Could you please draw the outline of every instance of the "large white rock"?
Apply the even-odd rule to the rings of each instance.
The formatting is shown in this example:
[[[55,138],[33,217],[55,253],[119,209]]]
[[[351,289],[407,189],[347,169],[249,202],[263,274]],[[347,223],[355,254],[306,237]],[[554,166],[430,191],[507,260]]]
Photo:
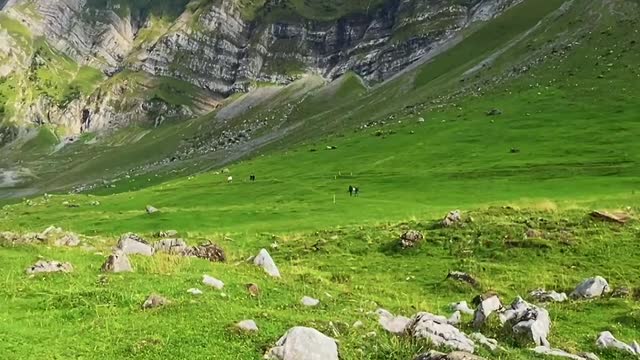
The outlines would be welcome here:
[[[155,252],[153,247],[143,242],[144,240],[140,237],[132,233],[128,233],[123,235],[122,235],[118,243],[117,248],[127,255],[134,255],[134,254],[146,256],[152,256]]]
[[[407,332],[413,337],[417,339],[426,339],[436,346],[445,346],[456,350],[473,353],[475,349],[475,343],[457,328],[449,324],[446,318],[428,313],[418,313],[411,321],[407,328]]]
[[[285,360],[339,360],[337,344],[335,340],[312,328],[302,327],[294,327],[278,340],[275,347],[269,350],[265,356],[266,359]]]
[[[610,292],[611,290],[607,281],[607,280],[600,276],[596,276],[585,280],[579,285],[576,288],[570,295],[571,298],[576,299],[589,299],[599,297],[606,293]]]
[[[259,253],[254,259],[254,264],[263,268],[270,276],[275,277],[280,277],[280,273],[275,263],[266,249],[262,249]]]
[[[606,331],[600,333],[596,342],[596,346],[600,348],[611,348],[621,350],[628,352],[632,354],[640,355],[640,351],[634,346],[625,343],[617,339],[613,336],[611,332]],[[638,345],[634,343],[633,345]]]

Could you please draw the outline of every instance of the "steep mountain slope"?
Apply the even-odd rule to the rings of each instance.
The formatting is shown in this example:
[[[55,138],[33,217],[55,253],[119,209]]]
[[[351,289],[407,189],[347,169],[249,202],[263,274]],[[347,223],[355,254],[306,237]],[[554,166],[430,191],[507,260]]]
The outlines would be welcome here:
[[[211,111],[225,97],[252,89],[256,82],[289,83],[304,73],[313,72],[331,81],[351,69],[370,81],[381,81],[439,48],[474,25],[497,16],[517,1],[512,0],[436,1],[360,1],[348,4],[343,2],[253,1],[231,0],[176,2],[73,0],[16,0],[3,5],[0,26],[0,46],[8,49],[0,73],[8,88],[0,92],[6,119],[19,124],[51,124],[63,127],[63,132],[73,136],[86,131],[108,130],[139,121],[156,124],[164,120],[157,117],[157,112],[168,112],[167,118],[186,119]],[[123,71],[140,73],[139,77],[165,79],[180,83],[182,99],[153,99],[148,93],[149,84],[131,84],[116,75]],[[193,91],[185,91],[187,83],[193,85]],[[141,95],[125,101],[122,96]],[[191,100],[208,106],[193,106]]]

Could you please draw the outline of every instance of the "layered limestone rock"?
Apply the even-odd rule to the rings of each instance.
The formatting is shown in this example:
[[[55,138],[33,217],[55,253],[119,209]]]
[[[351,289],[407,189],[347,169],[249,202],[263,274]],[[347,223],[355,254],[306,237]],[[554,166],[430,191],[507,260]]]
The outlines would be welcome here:
[[[179,1],[156,14],[159,5],[151,3],[145,8],[134,8],[136,4],[126,5],[119,2],[98,3],[86,0],[7,0],[2,9],[2,13],[19,21],[35,36],[43,35],[54,49],[81,64],[99,68],[109,78],[125,70],[141,71],[158,78],[165,77],[176,78],[194,85],[217,99],[248,90],[254,81],[288,83],[302,73],[316,73],[331,81],[351,69],[368,81],[381,81],[416,63],[435,55],[455,41],[463,31],[476,21],[485,21],[500,14],[519,0],[472,0],[465,2],[450,1],[388,0],[379,6],[323,19],[305,18],[294,10],[283,8],[283,2],[268,1],[249,18],[236,0],[224,0],[202,3]],[[25,121],[37,124],[57,124],[75,134],[85,131],[97,131],[125,126],[132,122],[149,121],[158,126],[168,118],[189,118],[211,108],[197,109],[174,106],[147,98],[132,98],[127,90],[133,86],[121,81],[111,84],[107,78],[92,94],[86,94],[62,106],[44,96],[21,99],[15,114]],[[12,60],[0,64],[0,75],[15,72],[20,63],[26,73],[29,62],[10,54]],[[15,40],[0,29],[0,48],[15,49]]]

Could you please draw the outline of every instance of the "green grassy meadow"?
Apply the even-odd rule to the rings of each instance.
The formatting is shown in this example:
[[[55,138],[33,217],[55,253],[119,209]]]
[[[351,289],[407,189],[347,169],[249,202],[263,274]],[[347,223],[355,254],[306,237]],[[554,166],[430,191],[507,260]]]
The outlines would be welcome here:
[[[629,359],[628,354],[595,348],[597,333],[608,330],[625,343],[640,339],[640,258],[636,250],[640,239],[640,156],[639,57],[636,3],[577,0],[560,13],[561,1],[537,2],[529,0],[479,30],[452,50],[389,82],[368,88],[353,74],[325,87],[303,81],[278,90],[278,95],[223,123],[212,114],[186,122],[170,122],[154,130],[141,126],[121,130],[92,145],[78,142],[51,154],[56,132],[44,130],[13,152],[1,152],[0,165],[16,164],[38,170],[30,185],[38,196],[6,200],[0,211],[0,231],[39,232],[52,225],[81,234],[84,247],[63,249],[49,244],[14,246],[0,243],[0,359],[259,359],[289,328],[299,325],[314,327],[339,341],[342,359],[411,359],[432,345],[385,333],[373,312],[380,307],[409,317],[420,311],[450,316],[449,304],[495,290],[505,304],[538,288],[569,292],[584,279],[601,274],[613,288],[629,287],[632,295],[624,299],[604,298],[545,305],[552,316],[551,345],[570,352],[593,351],[602,359]],[[133,274],[102,274],[100,267],[122,233],[135,232],[152,241],[154,232],[174,229],[191,245],[211,241],[225,249],[228,260],[223,264],[159,254],[151,258],[132,256]],[[256,138],[281,130],[284,134],[235,159],[233,151],[222,151],[127,177],[122,175],[130,168],[167,157],[198,135],[217,137],[222,130],[273,117]],[[493,323],[481,332],[497,339],[506,350],[493,354],[478,346],[478,354],[488,359],[540,360],[530,349],[534,344],[520,343]],[[188,104],[192,87],[162,78],[154,95],[170,103]],[[76,270],[72,273],[29,277],[23,271],[39,259],[70,261]],[[283,275],[276,281],[245,260],[267,247]],[[589,218],[594,209],[628,212],[634,219],[623,226]],[[398,237],[409,228],[421,231],[426,237],[417,248],[401,250]],[[443,280],[450,270],[467,271],[481,281],[479,288]],[[82,194],[66,194],[70,185],[117,177],[117,181]],[[159,293],[173,302],[164,308],[144,311],[139,307],[150,293]],[[466,222],[448,229],[437,225],[446,212],[461,209]],[[250,336],[233,330],[233,323],[254,318],[261,331]],[[204,273],[226,282],[222,292],[210,289],[200,283]],[[317,308],[306,308],[298,303],[306,295],[322,300]],[[263,293],[251,298],[244,287],[257,282]],[[337,3],[342,12],[356,11],[362,4]],[[362,190],[357,199],[346,192],[350,184]],[[542,238],[526,238],[529,228],[542,232]],[[321,5],[292,1],[298,10]],[[204,294],[195,298],[186,289],[203,288]],[[151,204],[160,211],[148,216],[146,206]],[[461,329],[472,332],[469,315]],[[0,196],[8,194],[19,189],[0,189]],[[501,115],[487,116],[492,109],[500,109]],[[583,20],[598,13],[597,21]],[[363,328],[350,326],[360,319]]]

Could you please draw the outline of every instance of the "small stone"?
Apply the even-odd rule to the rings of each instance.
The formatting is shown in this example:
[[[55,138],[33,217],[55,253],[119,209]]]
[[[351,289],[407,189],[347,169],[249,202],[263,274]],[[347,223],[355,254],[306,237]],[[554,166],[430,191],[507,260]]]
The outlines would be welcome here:
[[[192,289],[188,289],[187,292],[193,295],[202,295],[203,293],[200,289],[194,288],[190,288]]]
[[[57,246],[61,246],[74,247],[80,245],[80,241],[79,237],[75,234],[71,233],[67,233],[55,241],[54,244]]]
[[[213,287],[221,291],[224,287],[224,283],[221,281],[217,279],[207,275],[203,275],[203,281],[202,279],[203,284]]]
[[[360,328],[364,326],[364,323],[361,321],[359,320],[355,322],[354,323],[352,326],[354,328]]]
[[[450,306],[451,310],[456,311],[460,311],[460,312],[468,315],[472,315],[475,313],[474,310],[470,309],[466,301],[459,301],[461,302],[449,304],[451,305]]]
[[[555,291],[546,291],[543,289],[539,289],[533,291],[529,294],[531,298],[541,302],[563,302],[568,300],[567,294],[563,293],[558,293]]]
[[[408,318],[403,316],[395,316],[386,310],[382,309],[378,309],[376,312],[379,317],[379,324],[387,331],[391,333],[396,335],[400,335],[404,333],[407,327],[412,320]]]
[[[59,272],[68,273],[73,272],[73,266],[67,262],[63,263],[58,261],[41,261],[43,260],[37,262],[32,266],[26,269],[26,273],[30,275],[41,273],[52,273]]]
[[[320,304],[320,300],[316,299],[306,296],[304,296],[301,300],[301,304],[308,307],[314,307]]]
[[[146,209],[147,214],[153,214],[158,212],[160,211],[156,208],[150,205],[148,205],[147,204]]]
[[[240,330],[247,332],[256,332],[259,330],[255,321],[251,320],[243,320],[236,324],[236,327]]]
[[[466,273],[458,271],[450,271],[447,276],[446,279],[451,279],[462,282],[465,282],[474,287],[478,287],[479,283],[474,277]]]
[[[165,298],[161,296],[156,294],[151,294],[145,301],[142,305],[143,310],[144,309],[149,309],[161,307],[169,304],[170,302]]]
[[[254,283],[251,283],[246,285],[247,290],[251,297],[255,297],[259,296],[261,292],[259,287],[258,285]]]

